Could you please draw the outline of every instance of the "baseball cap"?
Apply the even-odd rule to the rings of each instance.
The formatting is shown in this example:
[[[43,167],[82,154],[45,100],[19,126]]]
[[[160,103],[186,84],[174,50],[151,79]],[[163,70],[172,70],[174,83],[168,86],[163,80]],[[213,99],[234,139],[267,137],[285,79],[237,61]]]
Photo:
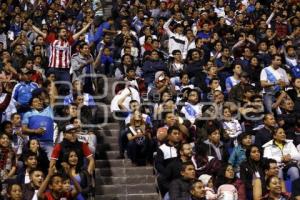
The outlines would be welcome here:
[[[64,132],[70,132],[71,130],[75,130],[79,128],[77,127],[72,124],[68,124],[65,128]]]
[[[165,79],[165,75],[164,71],[159,71],[155,73],[155,82],[161,81]]]

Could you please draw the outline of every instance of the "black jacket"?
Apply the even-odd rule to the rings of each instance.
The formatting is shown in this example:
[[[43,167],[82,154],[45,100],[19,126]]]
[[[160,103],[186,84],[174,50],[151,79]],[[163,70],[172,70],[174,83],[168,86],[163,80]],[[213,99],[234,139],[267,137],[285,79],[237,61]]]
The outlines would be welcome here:
[[[190,198],[190,188],[192,184],[192,181],[188,180],[186,180],[182,177],[180,178],[175,180],[171,182],[169,191],[169,195],[171,200],[186,200]]]
[[[262,146],[266,143],[273,139],[273,137],[271,131],[265,127],[263,127],[263,128],[257,131],[255,138],[255,144],[261,147]]]

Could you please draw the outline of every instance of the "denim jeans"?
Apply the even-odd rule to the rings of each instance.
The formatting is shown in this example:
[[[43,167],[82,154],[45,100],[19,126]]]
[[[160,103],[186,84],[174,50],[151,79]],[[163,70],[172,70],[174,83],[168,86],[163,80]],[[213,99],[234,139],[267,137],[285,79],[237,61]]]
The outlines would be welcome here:
[[[42,149],[43,148],[46,152],[49,160],[50,160],[54,145],[53,142],[44,141],[40,141],[40,145]]]
[[[263,93],[263,98],[265,109],[267,112],[268,113],[272,113],[272,105],[275,99],[276,98],[272,95],[274,94],[266,93],[264,95]]]

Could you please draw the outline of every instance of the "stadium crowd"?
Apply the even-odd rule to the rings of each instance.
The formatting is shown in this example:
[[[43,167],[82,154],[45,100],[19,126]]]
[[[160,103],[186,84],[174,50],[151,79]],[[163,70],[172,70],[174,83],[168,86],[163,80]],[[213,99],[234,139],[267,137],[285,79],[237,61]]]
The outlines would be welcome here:
[[[87,128],[86,123],[97,124],[97,116],[94,115],[106,76],[115,78],[114,96],[110,105],[115,117],[119,119],[120,129],[119,138],[120,160],[128,156],[134,166],[154,165],[160,196],[166,200],[281,200],[300,199],[300,179],[299,175],[300,145],[300,68],[299,60],[300,28],[300,0],[134,0],[130,1],[118,0],[112,2],[111,17],[104,17],[104,3],[100,0],[0,0],[0,159],[1,199],[17,200],[56,199],[94,199],[95,182],[94,175],[97,138],[95,129]]]

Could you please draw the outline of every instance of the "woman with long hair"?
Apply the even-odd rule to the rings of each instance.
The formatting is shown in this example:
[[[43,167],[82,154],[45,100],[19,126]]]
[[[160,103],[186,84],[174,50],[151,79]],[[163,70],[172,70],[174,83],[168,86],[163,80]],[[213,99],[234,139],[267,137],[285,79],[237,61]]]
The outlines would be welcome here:
[[[218,194],[221,195],[227,193],[226,189],[230,187],[232,191],[232,186],[234,186],[236,192],[237,198],[239,200],[246,200],[246,192],[244,183],[238,178],[235,175],[234,170],[232,165],[225,163],[219,171],[218,175],[216,178],[216,186],[218,189]]]
[[[44,174],[46,174],[48,173],[49,163],[48,157],[46,152],[40,145],[39,140],[35,139],[30,139],[32,140],[29,140],[23,151],[23,154],[21,155],[27,155],[28,152],[32,152],[36,154],[37,156],[38,165],[37,167],[41,169],[43,169]],[[23,160],[22,156],[20,159]]]
[[[246,189],[247,193],[247,199],[249,200],[253,199],[253,184],[252,186],[253,176],[254,176],[258,178],[263,182],[264,182],[264,178],[263,163],[262,153],[260,147],[254,144],[253,143],[246,151],[246,160],[241,163],[240,168],[240,177],[241,179],[245,184]]]
[[[152,155],[151,140],[151,135],[149,129],[149,127],[144,120],[140,111],[137,110],[133,112],[130,122],[129,127],[129,131],[127,135],[128,141],[128,156],[131,160],[134,165],[145,165],[147,161],[149,161],[151,153]]]
[[[81,193],[77,195],[76,199],[79,200],[83,200],[87,199],[90,189],[91,181],[90,176],[86,169],[80,167],[80,166],[78,163],[78,155],[76,151],[74,150],[70,150],[64,155],[62,165],[65,163],[70,166],[70,172],[77,182],[80,184],[81,188]]]

